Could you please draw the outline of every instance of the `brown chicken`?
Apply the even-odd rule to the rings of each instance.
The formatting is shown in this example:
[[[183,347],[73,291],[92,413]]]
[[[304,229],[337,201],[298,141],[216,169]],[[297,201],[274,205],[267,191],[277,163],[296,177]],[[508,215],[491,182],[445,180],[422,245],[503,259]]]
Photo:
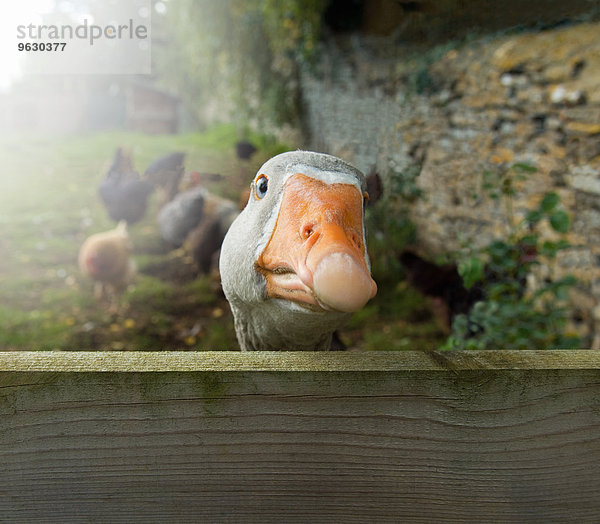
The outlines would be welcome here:
[[[79,266],[82,273],[90,277],[94,282],[94,295],[98,300],[107,299],[111,305],[111,310],[117,308],[118,298],[132,281],[136,271],[135,264],[131,257],[132,247],[127,231],[125,221],[121,221],[115,229],[89,236],[82,245],[79,254]]]

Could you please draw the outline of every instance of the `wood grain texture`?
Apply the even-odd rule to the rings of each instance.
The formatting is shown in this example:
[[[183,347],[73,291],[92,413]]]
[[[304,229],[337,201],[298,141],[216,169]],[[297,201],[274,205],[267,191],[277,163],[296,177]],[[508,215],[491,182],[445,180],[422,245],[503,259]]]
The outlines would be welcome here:
[[[162,352],[158,351],[92,352],[53,351],[49,352],[0,352],[0,371],[94,372],[232,371],[415,371],[529,369],[600,369],[600,352],[584,350],[548,350],[544,351],[479,351],[457,352],[417,351],[335,352],[250,352],[228,351],[206,352],[174,351]]]
[[[577,352],[395,353],[360,353],[340,355],[209,353],[3,353],[0,357],[0,522],[596,522],[600,522],[600,361],[598,352]]]

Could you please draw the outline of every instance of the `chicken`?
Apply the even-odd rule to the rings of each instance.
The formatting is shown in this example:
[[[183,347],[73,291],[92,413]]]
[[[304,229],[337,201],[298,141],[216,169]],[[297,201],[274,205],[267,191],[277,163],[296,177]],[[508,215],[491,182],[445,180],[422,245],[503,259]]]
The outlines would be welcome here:
[[[120,221],[115,229],[104,232],[93,234],[85,240],[80,249],[78,260],[80,269],[83,274],[89,276],[94,282],[94,297],[99,300],[105,298],[109,300],[114,310],[118,298],[132,281],[136,272],[135,263],[131,257],[132,247],[128,234],[125,221]]]
[[[220,182],[223,180],[223,176],[218,173],[208,173],[202,172],[193,171],[187,172],[182,176],[178,189],[180,193],[199,186],[208,183]]]
[[[182,152],[174,152],[167,155],[160,157],[151,163],[145,171],[144,176],[147,181],[163,190],[165,202],[170,201],[177,193],[179,189],[179,185],[185,171],[184,162],[186,154]]]
[[[183,247],[191,255],[201,272],[205,273],[209,272],[221,245],[223,239],[230,225],[239,213],[238,208],[234,202],[215,196],[202,187],[195,187],[178,195],[161,209],[158,216],[159,227],[162,237],[174,247]]]
[[[130,152],[120,147],[116,152],[112,164],[98,190],[105,207],[110,217],[117,222],[123,220],[130,224],[137,222],[145,215],[148,198],[153,189],[152,185],[141,179],[139,174],[133,167]]]
[[[384,193],[382,180],[378,172],[373,168],[370,173],[366,177],[367,188],[368,198],[368,204],[371,205],[375,204],[376,202],[380,200]]]
[[[257,152],[257,148],[251,143],[245,140],[241,140],[235,144],[236,152],[238,159],[243,160],[248,160]]]

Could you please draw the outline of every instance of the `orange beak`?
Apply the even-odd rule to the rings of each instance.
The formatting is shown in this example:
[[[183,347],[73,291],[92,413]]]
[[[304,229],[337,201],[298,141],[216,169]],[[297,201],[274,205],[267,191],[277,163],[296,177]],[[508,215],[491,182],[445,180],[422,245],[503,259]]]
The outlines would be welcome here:
[[[367,263],[363,234],[363,196],[355,186],[341,183],[329,184],[302,174],[295,174],[287,180],[275,227],[270,239],[256,263],[257,269],[266,276],[268,297],[286,299],[318,309],[352,312],[361,309],[377,292],[377,286],[371,277]]]

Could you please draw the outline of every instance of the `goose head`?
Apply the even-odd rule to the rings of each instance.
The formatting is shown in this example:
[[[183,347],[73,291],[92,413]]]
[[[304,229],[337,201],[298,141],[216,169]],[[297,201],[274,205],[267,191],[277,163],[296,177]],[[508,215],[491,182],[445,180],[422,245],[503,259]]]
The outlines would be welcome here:
[[[243,350],[329,350],[332,333],[355,311],[359,310],[376,294],[377,286],[371,277],[363,219],[366,184],[365,177],[360,171],[338,158],[321,153],[298,151],[280,154],[266,162],[260,169],[252,182],[248,203],[230,227],[222,245],[220,260],[220,270],[223,289],[232,309],[237,338]]]

